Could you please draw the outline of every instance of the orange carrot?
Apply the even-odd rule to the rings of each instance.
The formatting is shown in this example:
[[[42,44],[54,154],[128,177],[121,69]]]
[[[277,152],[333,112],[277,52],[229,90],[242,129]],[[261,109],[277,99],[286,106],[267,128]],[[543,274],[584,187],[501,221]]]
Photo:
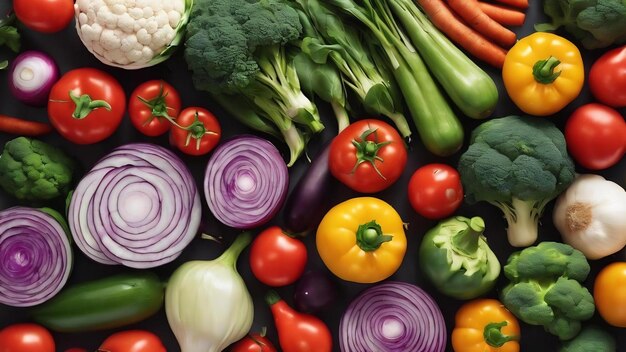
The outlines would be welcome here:
[[[506,48],[513,46],[517,39],[516,34],[495,21],[485,14],[478,5],[477,0],[449,0],[448,3],[451,9],[453,10],[473,28],[477,31],[496,43]]]
[[[491,42],[473,29],[469,27],[449,9],[447,5],[441,0],[417,0],[417,2],[433,23],[438,28],[454,42],[460,46],[473,56],[495,67],[502,68],[506,54],[506,50]]]
[[[481,10],[488,16],[494,20],[502,25],[509,26],[522,26],[525,20],[525,13],[521,11],[515,10],[511,8],[495,4],[479,1],[478,0],[478,4]]]
[[[522,9],[526,9],[530,6],[528,0],[496,0],[496,2],[498,2],[504,5],[508,5],[517,8]]]

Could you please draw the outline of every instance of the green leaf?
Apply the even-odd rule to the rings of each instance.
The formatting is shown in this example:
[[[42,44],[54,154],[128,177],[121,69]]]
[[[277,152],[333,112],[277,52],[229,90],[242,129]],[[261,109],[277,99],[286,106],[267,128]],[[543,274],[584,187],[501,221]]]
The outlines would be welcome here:
[[[10,26],[4,26],[0,28],[0,46],[6,46],[10,48],[14,52],[19,52],[21,46],[20,39],[20,35],[16,27]]]
[[[6,60],[0,62],[0,70],[3,70],[7,68],[8,66],[8,61]]]
[[[363,101],[364,106],[368,112],[373,113],[381,113],[392,112],[396,111],[394,101],[389,91],[388,87],[383,84],[377,84],[369,89],[365,98]]]

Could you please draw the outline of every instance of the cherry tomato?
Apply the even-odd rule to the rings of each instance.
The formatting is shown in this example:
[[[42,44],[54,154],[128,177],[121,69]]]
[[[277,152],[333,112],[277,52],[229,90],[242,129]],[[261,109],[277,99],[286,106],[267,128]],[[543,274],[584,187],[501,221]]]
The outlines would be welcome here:
[[[595,279],[593,295],[597,310],[601,317],[609,324],[618,327],[626,327],[626,262],[614,262],[604,267],[598,274]]]
[[[111,335],[100,345],[99,350],[110,352],[166,352],[166,349],[163,345],[159,337],[151,332],[143,330],[129,330],[115,333]]]
[[[0,352],[55,352],[55,343],[52,335],[47,329],[39,325],[30,323],[9,325],[0,331]]]
[[[382,121],[373,119],[365,119],[354,122],[339,133],[330,144],[329,168],[333,176],[355,191],[365,193],[374,193],[386,189],[399,179],[403,172],[407,161],[407,152],[402,138],[394,127]]]
[[[600,102],[613,107],[626,107],[626,46],[621,46],[605,53],[596,61],[592,65],[589,75],[589,84],[591,92],[596,99]]]
[[[434,163],[425,165],[417,169],[412,176],[409,182],[408,189],[408,196],[410,203],[415,211],[424,217],[430,219],[442,219],[454,213],[463,201],[464,193],[459,174],[457,170],[450,166],[443,164],[438,164]]]
[[[70,23],[74,17],[74,0],[13,0],[13,7],[15,14],[19,21],[29,28],[36,31],[46,33],[54,33],[65,29]]]
[[[221,127],[216,117],[206,109],[197,107],[190,107],[181,111],[176,120],[178,126],[174,126],[170,132],[170,140],[174,146],[183,152],[190,155],[203,155],[208,153],[213,150],[218,143],[221,137]]]
[[[126,99],[123,88],[114,77],[103,71],[91,68],[80,68],[68,72],[52,87],[48,105],[48,114],[51,123],[63,137],[76,144],[90,144],[99,142],[111,136],[119,126],[125,113]]]
[[[181,108],[181,99],[179,93],[173,86],[162,80],[152,80],[140,84],[132,93],[130,97],[128,110],[131,122],[139,131],[145,135],[154,137],[159,136],[169,131],[172,125],[170,121],[177,117]]]
[[[585,168],[596,170],[606,169],[620,161],[626,151],[626,123],[620,113],[604,104],[591,103],[582,106],[575,110],[566,123],[565,130],[565,136],[568,150],[574,159]]]
[[[231,347],[230,352],[275,352],[277,351],[273,344],[266,337],[261,334],[257,333],[250,333],[245,337],[237,342]]]
[[[250,255],[250,263],[252,272],[257,279],[266,285],[275,287],[288,285],[294,282],[301,277],[304,271],[307,260],[307,249],[303,242],[284,233],[280,227],[276,226],[272,226],[261,232],[254,240],[251,246]]]

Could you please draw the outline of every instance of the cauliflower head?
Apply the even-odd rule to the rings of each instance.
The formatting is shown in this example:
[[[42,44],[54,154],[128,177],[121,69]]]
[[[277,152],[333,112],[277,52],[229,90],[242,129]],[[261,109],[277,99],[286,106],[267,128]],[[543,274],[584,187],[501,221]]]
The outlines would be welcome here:
[[[194,0],[77,0],[75,4],[76,20],[76,29],[83,43],[90,52],[103,63],[112,66],[128,69],[139,69],[157,64],[169,58],[183,39],[185,29]]]

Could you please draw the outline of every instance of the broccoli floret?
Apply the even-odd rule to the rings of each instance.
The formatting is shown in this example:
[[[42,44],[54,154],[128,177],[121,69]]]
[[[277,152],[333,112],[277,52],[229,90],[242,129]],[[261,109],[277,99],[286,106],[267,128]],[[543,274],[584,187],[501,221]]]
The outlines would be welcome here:
[[[504,268],[505,275],[510,282],[501,292],[501,299],[504,305],[521,320],[532,325],[543,325],[545,330],[557,336],[563,340],[571,339],[578,334],[581,328],[581,321],[590,319],[594,315],[595,307],[593,298],[589,291],[581,284],[587,277],[590,271],[590,267],[584,255],[579,251],[566,244],[554,242],[543,242],[538,245],[512,254],[509,258]]]
[[[500,208],[504,214],[508,224],[508,238],[511,245],[520,247],[532,245],[537,240],[538,222],[547,203],[556,197],[572,183],[575,177],[574,165],[567,152],[565,139],[561,131],[552,123],[544,119],[515,116],[507,116],[482,123],[472,133],[469,149],[460,157],[458,168],[465,191],[466,201],[471,204],[481,201],[486,201]]]
[[[28,201],[53,199],[66,194],[70,190],[75,162],[58,149],[41,141],[24,137],[19,137],[6,143],[0,159],[0,186],[8,193],[19,199]]]
[[[227,99],[235,101],[242,108],[233,108],[232,104],[225,108],[238,119],[245,122],[248,126],[263,132],[276,129],[280,132],[291,150],[290,166],[302,152],[310,135],[320,132],[324,128],[316,107],[302,92],[288,43],[300,38],[302,30],[298,12],[281,0],[197,0],[190,15],[185,44],[185,58],[189,68],[193,73],[193,81],[196,88],[210,92],[220,104]]]
[[[616,352],[616,343],[614,337],[607,332],[595,326],[589,326],[584,328],[580,334],[573,339],[565,343],[559,352]]]
[[[552,22],[534,25],[537,31],[553,31],[561,27],[581,41],[586,49],[602,48],[614,44],[626,42],[626,2],[619,0],[545,0],[544,5],[544,12],[551,18]]]

